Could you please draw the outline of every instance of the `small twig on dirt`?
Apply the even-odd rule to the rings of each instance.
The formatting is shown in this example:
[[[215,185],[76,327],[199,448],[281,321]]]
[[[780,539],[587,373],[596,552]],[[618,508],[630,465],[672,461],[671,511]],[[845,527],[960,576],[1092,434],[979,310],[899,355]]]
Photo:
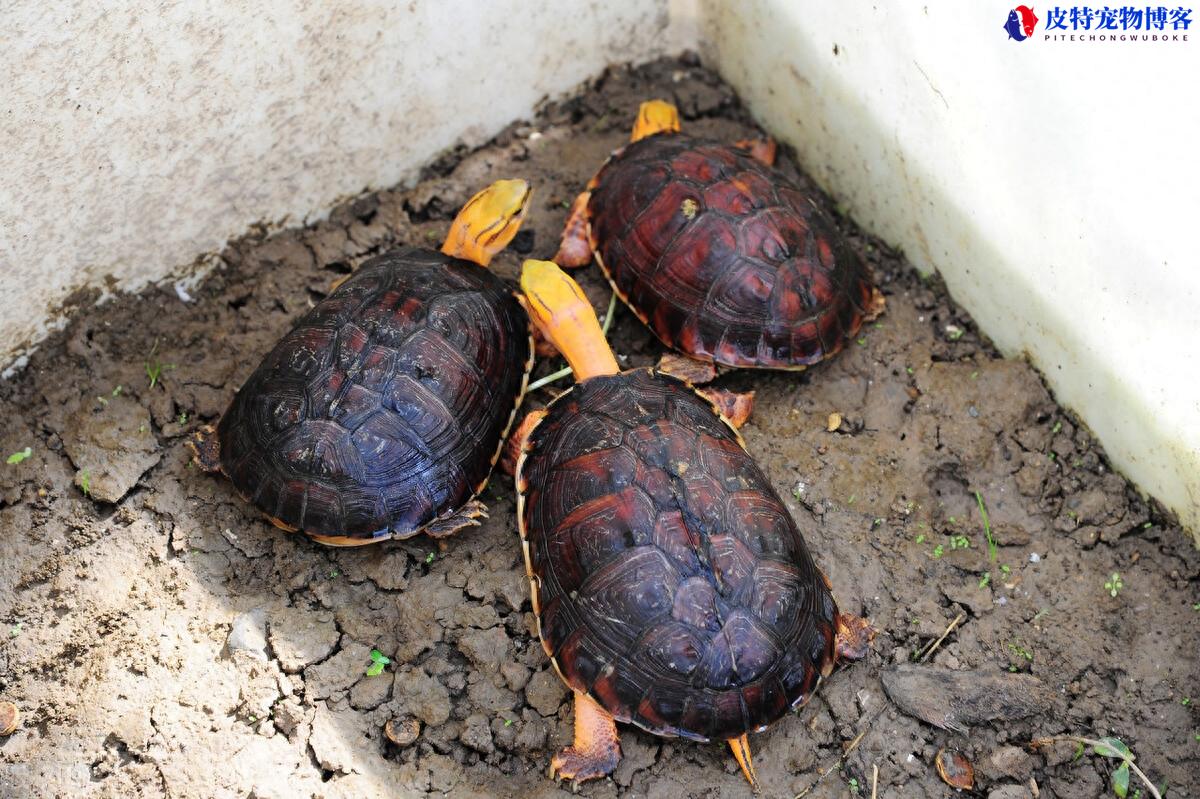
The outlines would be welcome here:
[[[1135,756],[1119,739],[1107,738],[1100,740],[1074,735],[1062,735],[1031,740],[1029,747],[1035,749],[1057,742],[1071,742],[1085,746],[1091,746],[1096,754],[1109,758],[1121,760],[1123,765],[1117,768],[1127,767],[1134,772],[1147,788],[1153,799],[1162,799],[1161,794],[1148,777],[1134,762]]]
[[[794,797],[793,799],[801,799],[814,789],[830,773],[839,767],[854,750],[870,730],[874,721],[882,711],[882,707],[875,714],[865,728],[854,738],[839,757],[825,769],[818,770],[818,777],[816,781]],[[883,707],[887,707],[886,702]]]
[[[872,786],[871,799],[877,799],[877,792],[879,769],[877,764],[873,764]]]
[[[922,652],[917,662],[922,663],[926,661],[948,636],[967,616],[963,613],[959,613],[956,617],[947,627],[940,637],[927,646]]]
[[[531,392],[544,386],[552,383],[571,374],[572,369],[568,366],[541,378],[535,381],[528,386],[527,391]],[[602,333],[607,337],[615,309],[616,296],[615,292],[611,296],[607,312],[602,327]]]

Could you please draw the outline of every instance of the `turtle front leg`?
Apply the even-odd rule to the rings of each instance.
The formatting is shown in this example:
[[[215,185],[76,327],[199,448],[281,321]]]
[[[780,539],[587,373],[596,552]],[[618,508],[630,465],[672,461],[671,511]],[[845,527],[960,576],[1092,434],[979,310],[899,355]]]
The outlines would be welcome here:
[[[859,660],[866,656],[870,648],[870,644],[877,632],[868,619],[850,614],[844,613],[839,613],[836,620],[835,651],[838,660]]]
[[[191,439],[186,441],[186,445],[193,455],[193,462],[203,471],[213,473],[221,471],[219,438],[214,427],[210,425],[204,425],[194,433]]]
[[[749,155],[753,158],[768,166],[773,166],[776,158],[777,144],[772,137],[767,136],[759,138],[740,140],[734,143],[735,147],[748,151]]]
[[[538,409],[528,413],[509,436],[505,443],[500,459],[499,466],[502,472],[510,476],[515,476],[516,468],[521,456],[525,450],[526,441],[530,433],[548,412],[544,409]]]
[[[615,769],[621,756],[619,738],[614,719],[598,703],[585,693],[575,692],[574,743],[553,757],[550,772],[552,778],[563,778],[572,780],[577,784],[592,779],[605,777]]]
[[[586,266],[591,263],[593,254],[590,238],[588,207],[591,194],[590,190],[581,193],[575,200],[570,210],[562,235],[559,249],[553,259],[556,264],[563,268],[576,268]]]

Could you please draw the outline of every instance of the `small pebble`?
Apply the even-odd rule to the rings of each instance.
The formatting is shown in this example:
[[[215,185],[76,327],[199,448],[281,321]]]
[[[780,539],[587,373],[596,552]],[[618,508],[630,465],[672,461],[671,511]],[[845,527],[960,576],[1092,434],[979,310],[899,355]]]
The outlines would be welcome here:
[[[398,746],[403,747],[409,746],[418,738],[421,728],[420,721],[411,717],[401,719],[393,719],[388,721],[385,726],[385,734],[390,741]]]
[[[841,413],[834,412],[829,414],[827,421],[827,427],[826,425],[827,432],[836,432],[841,425],[842,421]]]
[[[19,710],[15,704],[9,701],[0,701],[0,736],[8,736],[15,732],[20,722],[20,714]]]
[[[1041,557],[1038,553],[1034,552],[1029,555],[1029,561],[1032,563],[1037,563],[1041,561]]]

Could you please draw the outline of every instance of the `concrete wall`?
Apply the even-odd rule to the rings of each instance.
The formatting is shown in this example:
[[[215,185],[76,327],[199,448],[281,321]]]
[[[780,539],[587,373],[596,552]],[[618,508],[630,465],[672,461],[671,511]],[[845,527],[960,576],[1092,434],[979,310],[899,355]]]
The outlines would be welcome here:
[[[257,222],[300,222],[346,195],[403,181],[432,156],[457,141],[482,142],[515,119],[529,114],[540,97],[563,93],[613,62],[645,60],[666,50],[667,0],[639,4],[580,0],[543,4],[504,0],[324,3],[308,0],[253,2],[123,4],[19,0],[5,9],[0,30],[0,142],[0,352],[0,370],[45,333],[64,297],[82,285],[131,290],[185,267]]]
[[[1138,484],[1176,510],[1190,529],[1200,531],[1200,282],[1195,231],[1200,218],[1200,40],[1200,26],[1183,42],[1046,41],[1044,17],[1029,41],[1010,41],[1002,27],[1012,4],[935,1],[923,3],[831,3],[791,0],[699,1],[700,29],[707,61],[720,69],[767,128],[796,147],[804,166],[868,229],[904,249],[921,270],[940,272],[954,295],[1007,355],[1029,354],[1063,403],[1077,412],[1100,438],[1113,462]]]

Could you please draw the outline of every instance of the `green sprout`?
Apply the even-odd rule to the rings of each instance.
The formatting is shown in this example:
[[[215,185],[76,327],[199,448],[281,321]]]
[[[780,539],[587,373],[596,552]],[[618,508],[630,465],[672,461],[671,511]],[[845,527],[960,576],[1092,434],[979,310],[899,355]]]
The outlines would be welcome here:
[[[986,587],[989,585],[991,578],[991,571],[985,571],[979,583],[978,587],[981,589]]]
[[[1028,662],[1033,662],[1033,654],[1030,650],[1016,642],[1012,642],[1008,644],[1008,648],[1015,654],[1019,656]]]
[[[380,675],[386,666],[391,663],[391,659],[384,655],[378,649],[371,649],[370,656],[371,662],[366,671],[366,675],[372,677]]]
[[[514,721],[513,719],[509,718],[504,718],[504,725],[505,727],[509,727],[513,725]]]
[[[925,534],[921,533],[916,536],[915,541],[916,544],[923,544],[926,539]]]
[[[188,415],[186,411],[181,411],[177,419],[178,424],[182,425],[186,423],[188,419]]]
[[[909,375],[913,375],[914,371],[912,367],[906,367],[906,373]]]
[[[1011,574],[1011,567],[1005,563],[1000,566],[1000,570],[1005,576]]]
[[[32,456],[32,448],[27,446],[24,450],[9,455],[6,460],[7,464],[12,465],[18,464]]]
[[[848,782],[851,791],[856,794],[859,793],[859,781],[855,778],[851,777]]]
[[[145,371],[149,380],[149,388],[153,389],[159,382],[164,370],[171,370],[176,368],[174,364],[164,364],[156,357],[156,353],[158,346],[158,341],[156,340],[144,364]]]
[[[970,549],[970,538],[964,535],[952,535],[949,537],[951,549]]]
[[[90,471],[85,469],[80,476],[80,480],[81,490],[83,491],[84,495],[90,497]]]
[[[1060,432],[1062,428],[1062,421],[1057,421],[1052,429],[1052,434],[1056,434]]]
[[[435,560],[436,556],[436,552],[430,551],[427,555],[425,559],[425,564],[431,564]]]
[[[865,337],[861,337],[857,339],[857,341],[858,345],[862,346],[866,346],[867,341]]]
[[[847,502],[848,505],[853,505],[856,499],[856,494],[852,494],[849,498]]]
[[[944,553],[944,547],[942,544],[938,544],[934,549],[932,553],[932,557],[936,559],[942,557]]]
[[[1186,697],[1181,700],[1181,705],[1185,707],[1189,706],[1191,704],[1191,700],[1190,697]]]
[[[120,396],[123,390],[123,385],[118,384],[111,393],[111,397],[116,397]]]
[[[22,631],[23,626],[23,622],[18,621],[9,631],[10,637],[14,638],[18,636]]]
[[[997,557],[997,546],[992,533],[989,516],[980,492],[976,490],[975,495],[983,523],[989,549],[989,559],[994,563]]]
[[[1104,584],[1104,588],[1109,592],[1111,597],[1116,598],[1124,586],[1123,580],[1118,572],[1113,572],[1109,580]]]

